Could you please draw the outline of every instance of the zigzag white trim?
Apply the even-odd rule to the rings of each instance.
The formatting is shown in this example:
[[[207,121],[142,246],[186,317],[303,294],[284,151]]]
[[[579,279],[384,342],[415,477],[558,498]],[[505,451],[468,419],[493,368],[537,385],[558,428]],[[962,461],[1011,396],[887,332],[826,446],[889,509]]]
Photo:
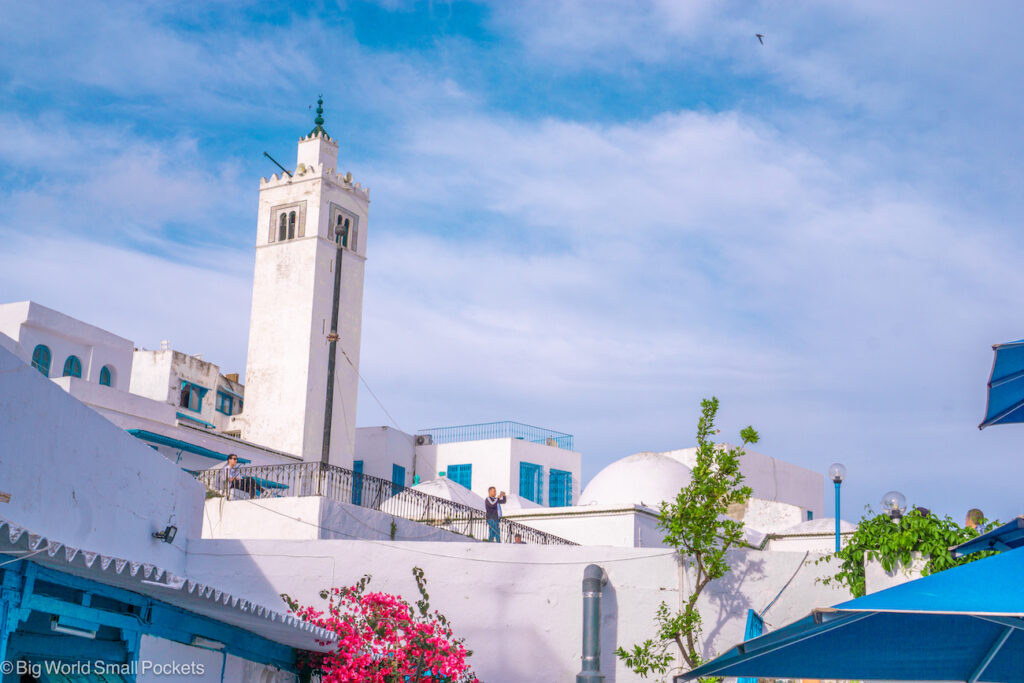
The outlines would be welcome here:
[[[175,576],[172,572],[151,564],[132,561],[70,546],[31,532],[0,517],[0,533],[6,525],[10,545],[15,545],[23,536],[28,535],[28,547],[30,551],[44,550],[49,557],[71,564],[77,557],[81,557],[83,566],[91,569],[98,557],[100,561],[100,571],[105,572],[113,565],[115,574],[124,575],[125,567],[129,569],[128,575],[142,581],[151,579],[150,583],[164,577],[168,589],[185,589],[188,593],[226,607],[253,614],[273,622],[278,621],[297,630],[308,633],[317,640],[329,643],[337,640],[337,636],[332,632],[261,604],[254,603],[194,580]],[[61,547],[65,551],[62,558],[56,558]]]

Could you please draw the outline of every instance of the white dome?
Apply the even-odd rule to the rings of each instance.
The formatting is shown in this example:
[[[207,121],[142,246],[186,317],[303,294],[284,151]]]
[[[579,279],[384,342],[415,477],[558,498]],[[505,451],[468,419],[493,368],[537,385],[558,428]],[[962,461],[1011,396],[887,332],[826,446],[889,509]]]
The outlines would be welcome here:
[[[662,502],[674,500],[681,489],[691,482],[691,470],[677,460],[660,453],[645,452],[631,455],[614,462],[602,469],[589,483],[580,497],[579,505],[594,505],[605,506],[641,504],[656,510]]]
[[[485,509],[483,498],[474,493],[465,487],[445,477],[434,479],[411,486],[408,491],[417,491],[425,494],[471,507],[481,511]],[[420,514],[427,515],[426,508],[430,505],[429,498],[425,500],[405,490],[395,495],[390,497],[381,504],[380,510],[389,514],[408,513],[422,507]]]

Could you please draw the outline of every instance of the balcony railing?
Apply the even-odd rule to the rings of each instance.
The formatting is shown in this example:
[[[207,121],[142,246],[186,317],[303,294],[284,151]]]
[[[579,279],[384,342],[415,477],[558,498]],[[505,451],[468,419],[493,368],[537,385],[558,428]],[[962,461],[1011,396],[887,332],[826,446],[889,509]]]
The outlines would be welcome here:
[[[457,426],[441,427],[420,430],[417,434],[430,436],[433,444],[440,444],[503,438],[519,439],[573,451],[573,435],[511,421],[496,422]]]
[[[288,464],[237,467],[239,478],[229,483],[226,468],[198,471],[194,475],[211,490],[227,497],[258,498],[322,496],[341,503],[356,505],[449,531],[477,540],[488,540],[489,534],[484,511],[438,497],[379,478],[331,465],[314,462]],[[525,544],[579,545],[570,541],[503,518],[498,521],[501,543],[513,543],[517,534]]]

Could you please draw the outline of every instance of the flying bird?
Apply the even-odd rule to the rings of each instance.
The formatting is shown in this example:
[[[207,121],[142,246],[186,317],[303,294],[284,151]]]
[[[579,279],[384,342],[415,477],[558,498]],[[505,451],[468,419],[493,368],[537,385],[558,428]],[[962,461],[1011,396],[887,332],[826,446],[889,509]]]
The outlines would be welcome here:
[[[764,43],[763,39],[765,35],[757,33],[759,34],[755,34],[759,41],[762,46]]]

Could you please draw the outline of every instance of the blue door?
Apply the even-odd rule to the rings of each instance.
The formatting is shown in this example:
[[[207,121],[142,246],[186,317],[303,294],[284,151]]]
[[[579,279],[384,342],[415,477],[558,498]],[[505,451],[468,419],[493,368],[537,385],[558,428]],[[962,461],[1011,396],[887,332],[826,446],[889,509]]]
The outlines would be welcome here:
[[[406,476],[406,472],[405,468],[396,464],[393,464],[392,480],[392,495],[399,493],[405,486]]]
[[[357,505],[361,505],[363,481],[363,460],[358,460],[353,462],[352,492],[351,499],[352,504]]]

